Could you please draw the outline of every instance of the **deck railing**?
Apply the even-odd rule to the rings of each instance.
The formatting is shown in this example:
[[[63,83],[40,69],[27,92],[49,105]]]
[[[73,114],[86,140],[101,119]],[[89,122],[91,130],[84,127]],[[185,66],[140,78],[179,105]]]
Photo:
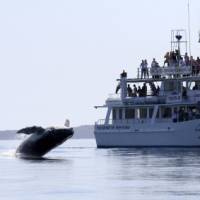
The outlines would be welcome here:
[[[170,76],[170,77],[174,75],[185,76],[195,76],[199,75],[200,70],[196,69],[194,69],[190,66],[168,66],[167,67],[163,67],[149,68],[145,69],[147,70],[142,71],[141,68],[138,68],[137,76],[138,80],[140,78],[158,78],[163,77]]]
[[[153,104],[158,103],[156,104],[164,103],[166,99],[166,95],[153,95],[153,92],[149,90],[147,93],[147,95],[143,96],[127,96],[123,101],[128,103],[129,102],[135,104]],[[115,94],[108,96],[107,102],[112,102],[114,101],[121,100],[119,95],[115,99]]]

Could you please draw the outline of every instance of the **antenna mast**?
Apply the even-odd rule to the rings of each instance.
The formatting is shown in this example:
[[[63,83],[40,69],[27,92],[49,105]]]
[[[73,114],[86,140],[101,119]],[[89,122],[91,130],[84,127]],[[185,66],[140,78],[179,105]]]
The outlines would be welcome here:
[[[200,30],[199,33],[199,41],[198,41],[200,44]]]
[[[190,0],[188,0],[188,25],[189,39],[189,53],[191,57],[191,33],[190,20]]]

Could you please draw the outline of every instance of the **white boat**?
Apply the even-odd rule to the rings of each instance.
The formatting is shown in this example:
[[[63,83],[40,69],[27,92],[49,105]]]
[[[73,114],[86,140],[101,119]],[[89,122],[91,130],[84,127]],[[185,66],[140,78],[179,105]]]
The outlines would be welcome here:
[[[107,113],[105,119],[99,120],[95,123],[95,128],[94,132],[96,140],[97,147],[101,148],[118,147],[200,147],[200,71],[198,67],[191,62],[180,62],[183,55],[181,53],[182,48],[185,44],[185,52],[187,52],[187,41],[184,30],[172,30],[171,52],[176,52],[176,60],[169,60],[168,66],[159,66],[148,68],[148,72],[145,77],[141,76],[141,69],[138,69],[138,73],[136,78],[128,78],[126,72],[123,72],[118,80],[119,83],[120,93],[109,97],[106,101],[105,105],[101,106],[96,106],[96,108],[107,108]],[[128,91],[127,87],[132,87],[132,83],[138,87],[145,83],[147,86],[147,90],[141,96],[140,94]],[[161,89],[156,89],[155,85],[159,86]]]

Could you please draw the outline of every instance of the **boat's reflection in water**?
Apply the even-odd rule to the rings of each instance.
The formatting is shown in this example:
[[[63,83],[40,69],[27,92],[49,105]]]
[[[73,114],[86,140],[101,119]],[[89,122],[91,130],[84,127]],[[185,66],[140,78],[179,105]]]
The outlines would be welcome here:
[[[115,148],[103,150],[107,157],[107,161],[112,163],[112,169],[108,169],[111,177],[117,181],[122,180],[126,182],[129,181],[130,186],[134,186],[126,189],[129,190],[137,189],[137,193],[148,192],[150,196],[160,195],[169,196],[174,195],[182,197],[193,195],[193,196],[200,195],[200,193],[197,187],[200,183],[200,148]]]

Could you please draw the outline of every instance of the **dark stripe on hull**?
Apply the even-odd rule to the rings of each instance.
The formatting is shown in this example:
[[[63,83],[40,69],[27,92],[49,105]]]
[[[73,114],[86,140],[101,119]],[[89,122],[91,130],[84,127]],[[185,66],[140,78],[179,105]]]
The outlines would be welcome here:
[[[119,146],[121,145],[117,146],[118,145],[114,146],[111,146],[97,145],[97,148],[107,149],[108,148],[200,148],[200,145],[191,146],[181,145],[165,145],[167,146],[159,145],[155,145],[147,146],[149,145],[145,146],[138,146],[140,145],[136,146]]]

